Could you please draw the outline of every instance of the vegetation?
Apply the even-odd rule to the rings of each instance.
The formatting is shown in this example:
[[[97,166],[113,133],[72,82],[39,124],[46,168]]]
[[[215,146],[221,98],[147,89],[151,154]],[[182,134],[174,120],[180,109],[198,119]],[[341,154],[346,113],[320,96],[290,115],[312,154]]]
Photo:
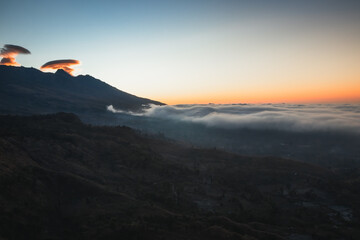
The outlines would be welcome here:
[[[144,136],[127,127],[97,127],[83,124],[75,114],[59,113],[58,114],[26,117],[22,116],[0,116],[0,238],[7,239],[359,239],[360,190],[359,169],[345,171],[329,170],[316,165],[272,157],[262,158],[240,156],[213,149],[200,149],[175,143],[159,138]]]

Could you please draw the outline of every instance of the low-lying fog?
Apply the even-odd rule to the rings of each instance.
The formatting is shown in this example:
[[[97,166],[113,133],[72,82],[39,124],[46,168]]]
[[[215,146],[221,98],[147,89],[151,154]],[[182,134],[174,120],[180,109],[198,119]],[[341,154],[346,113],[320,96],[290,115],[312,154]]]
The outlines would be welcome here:
[[[197,146],[212,147],[247,155],[272,155],[331,165],[346,164],[360,164],[360,104],[311,104],[305,105],[283,104],[231,104],[221,105],[210,104],[206,105],[179,105],[151,106],[140,113],[124,112],[116,109],[111,105],[107,107],[108,111],[115,113],[118,120],[117,124],[126,125],[154,134],[159,134],[169,138],[187,142]]]

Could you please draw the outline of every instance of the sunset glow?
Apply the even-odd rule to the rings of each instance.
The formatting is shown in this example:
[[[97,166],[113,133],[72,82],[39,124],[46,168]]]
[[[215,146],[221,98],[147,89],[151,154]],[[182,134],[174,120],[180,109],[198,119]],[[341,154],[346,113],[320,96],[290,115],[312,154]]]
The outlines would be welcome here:
[[[179,97],[157,98],[161,101],[171,105],[182,104],[206,104],[210,103],[219,104],[246,103],[258,104],[267,103],[299,103],[297,104],[306,103],[360,103],[359,90],[353,90],[355,91],[343,92],[345,91],[337,92],[333,95],[329,93],[323,95],[319,95],[315,93],[311,95],[308,93],[289,94],[285,94],[270,96],[259,95],[259,96],[254,95],[250,96],[238,96],[234,95],[232,96],[222,95],[204,96],[197,98],[188,97],[190,98]]]
[[[17,43],[29,47],[34,53],[31,58],[21,59],[21,65],[38,68],[47,72],[62,69],[73,75],[82,74],[89,74],[121,90],[139,96],[162,101],[168,104],[196,103],[279,102],[359,102],[360,95],[360,2],[351,0],[337,1],[310,0],[291,2],[278,0],[270,1],[207,1],[201,0],[180,2],[154,1],[151,5],[143,0],[139,2],[92,2],[86,5],[72,2],[73,9],[65,8],[66,4],[56,7],[57,11],[67,12],[69,18],[65,19],[51,10],[56,6],[40,5],[35,8],[31,3],[23,2],[23,9],[33,9],[33,13],[21,10],[13,3],[7,3],[7,10],[0,17],[2,41]],[[66,59],[69,55],[82,60],[81,70],[74,71],[74,67],[79,61],[44,63],[52,59]],[[19,11],[19,20],[5,24],[10,17],[9,13]],[[9,54],[9,58],[3,58],[2,64],[15,65],[16,61]],[[51,19],[50,24],[55,28],[37,28],[43,25],[43,19]],[[77,28],[68,28],[69,24],[74,24],[70,19],[77,19]],[[27,32],[26,39],[21,33]],[[30,32],[26,29],[37,29]]]
[[[13,66],[20,66],[20,64],[16,62],[15,57],[5,57],[0,61],[0,65]]]
[[[274,86],[262,87],[257,85],[253,86],[245,83],[238,87],[224,86],[219,86],[218,88],[201,92],[188,92],[185,94],[180,91],[171,95],[169,94],[164,94],[156,96],[159,100],[169,104],[200,104],[215,103],[220,104],[243,103],[353,103],[360,103],[360,80],[356,81],[360,78],[359,74],[359,78],[351,79],[344,78],[337,80],[320,81],[311,83],[301,84],[295,84],[291,86],[285,84],[282,86]]]

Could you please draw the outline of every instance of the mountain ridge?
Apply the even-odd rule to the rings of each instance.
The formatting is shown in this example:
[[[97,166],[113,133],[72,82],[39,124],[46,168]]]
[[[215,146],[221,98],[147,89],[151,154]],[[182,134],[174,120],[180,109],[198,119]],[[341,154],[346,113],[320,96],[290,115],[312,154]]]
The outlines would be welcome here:
[[[164,105],[164,103],[144,98],[138,97],[120,90],[104,82],[89,75],[72,76],[64,71],[59,70],[54,73],[46,73],[34,68],[4,66],[0,66],[0,97],[3,101],[0,104],[0,113],[5,114],[42,114],[53,113],[62,111],[67,112],[73,112],[83,116],[90,113],[106,114],[106,106],[112,105],[118,109],[136,111],[141,111],[142,107],[149,104]]]
[[[193,148],[164,140],[143,135],[128,127],[93,126],[82,123],[76,115],[67,113],[58,113],[49,115],[17,116],[0,116],[0,227],[0,238],[9,239],[189,239],[246,239],[250,240],[287,239],[355,239],[360,236],[359,225],[359,179],[355,176],[339,174],[317,165],[273,157],[250,157],[233,154],[214,149]]]

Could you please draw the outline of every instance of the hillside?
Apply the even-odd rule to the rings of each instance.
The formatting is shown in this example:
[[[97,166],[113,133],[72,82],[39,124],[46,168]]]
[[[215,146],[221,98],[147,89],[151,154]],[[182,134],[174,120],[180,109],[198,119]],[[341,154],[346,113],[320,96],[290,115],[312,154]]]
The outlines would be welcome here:
[[[59,70],[55,73],[45,73],[33,68],[4,66],[0,66],[0,114],[36,114],[55,113],[60,111],[77,113],[81,116],[90,116],[94,114],[106,114],[106,106],[111,105],[124,110],[131,110],[135,111],[141,109],[142,105],[153,104],[157,104],[162,105],[162,103],[147,99],[137,97],[119,90],[89,75],[81,75],[74,77],[68,74],[64,70]]]
[[[75,114],[59,113],[52,115],[22,117],[18,116],[0,116],[0,239],[7,239],[355,239],[359,238],[360,190],[359,172],[338,173],[318,166],[285,159],[245,157],[212,149],[201,149],[170,142],[166,140],[142,135],[127,127],[96,127],[83,124]]]

